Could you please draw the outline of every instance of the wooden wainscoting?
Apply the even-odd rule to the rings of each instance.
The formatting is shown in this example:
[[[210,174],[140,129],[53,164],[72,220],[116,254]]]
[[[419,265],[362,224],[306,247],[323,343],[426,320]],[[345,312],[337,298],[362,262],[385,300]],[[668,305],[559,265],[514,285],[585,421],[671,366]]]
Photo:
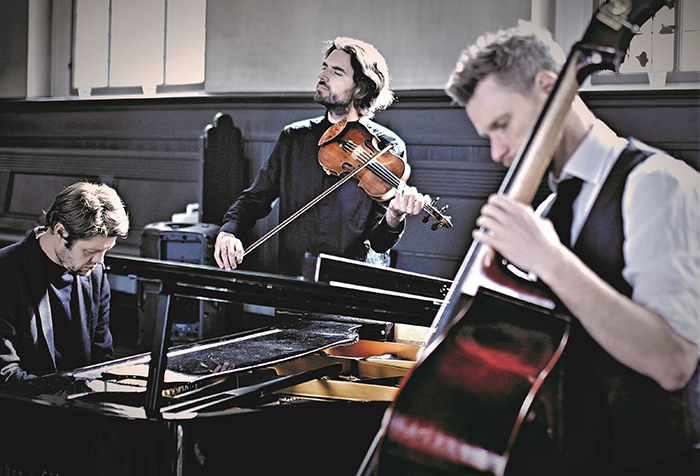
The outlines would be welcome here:
[[[220,112],[230,117],[242,140],[242,162],[225,173],[237,172],[230,182],[236,188],[249,184],[271,151],[282,128],[289,123],[323,114],[323,109],[312,101],[311,93],[300,94],[217,96],[128,99],[52,100],[0,100],[0,238],[8,242],[19,238],[34,225],[55,194],[65,185],[81,178],[103,181],[115,187],[126,202],[133,224],[129,239],[122,245],[127,253],[138,253],[142,228],[149,223],[170,220],[171,214],[183,212],[188,203],[202,203],[206,180],[203,173],[204,137]],[[410,217],[407,230],[396,249],[396,267],[452,279],[471,241],[470,232],[482,203],[497,189],[506,171],[490,160],[488,142],[477,135],[461,107],[453,105],[442,91],[399,91],[398,101],[375,119],[398,133],[405,141],[412,172],[408,183],[434,198],[439,197],[438,207],[450,205],[446,213],[452,216],[454,228],[433,230],[418,217]],[[630,135],[668,151],[700,169],[700,96],[697,90],[668,90],[658,91],[585,91],[580,94],[596,113],[622,135]],[[247,260],[250,268],[264,271],[274,259],[275,239],[260,247],[257,256]],[[277,223],[275,213],[258,223],[252,233],[258,237]],[[218,198],[219,211],[206,218],[213,223],[231,196]],[[538,199],[547,192],[542,187]]]

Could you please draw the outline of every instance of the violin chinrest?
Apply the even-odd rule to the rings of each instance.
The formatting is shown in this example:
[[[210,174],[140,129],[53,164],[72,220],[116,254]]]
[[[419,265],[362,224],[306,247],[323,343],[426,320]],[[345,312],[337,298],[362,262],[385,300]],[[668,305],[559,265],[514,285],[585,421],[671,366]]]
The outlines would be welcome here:
[[[319,146],[322,146],[330,142],[343,132],[347,124],[347,119],[345,118],[338,122],[339,123],[334,124],[326,130],[320,139],[318,143]]]

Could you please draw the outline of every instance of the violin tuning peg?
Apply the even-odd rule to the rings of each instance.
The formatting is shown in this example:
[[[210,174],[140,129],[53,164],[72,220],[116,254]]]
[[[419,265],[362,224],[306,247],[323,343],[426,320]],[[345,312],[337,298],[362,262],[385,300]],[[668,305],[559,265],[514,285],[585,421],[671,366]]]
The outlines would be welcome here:
[[[431,225],[431,229],[432,231],[436,231],[438,229],[439,225],[440,224],[436,222]]]
[[[427,223],[429,220],[430,216],[427,214],[422,218],[422,222],[425,223]]]

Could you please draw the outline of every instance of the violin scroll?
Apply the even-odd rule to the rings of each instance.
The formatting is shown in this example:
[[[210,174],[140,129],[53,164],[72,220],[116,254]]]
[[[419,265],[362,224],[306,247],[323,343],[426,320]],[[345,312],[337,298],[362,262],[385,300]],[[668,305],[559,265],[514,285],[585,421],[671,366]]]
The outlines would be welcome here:
[[[438,210],[435,207],[440,197],[436,197],[430,204],[424,206],[424,209],[426,209],[426,215],[423,217],[422,222],[427,223],[431,217],[437,221],[431,225],[431,230],[436,231],[439,227],[452,228],[451,216],[445,215],[445,211],[449,208],[449,205],[445,205],[445,206]]]

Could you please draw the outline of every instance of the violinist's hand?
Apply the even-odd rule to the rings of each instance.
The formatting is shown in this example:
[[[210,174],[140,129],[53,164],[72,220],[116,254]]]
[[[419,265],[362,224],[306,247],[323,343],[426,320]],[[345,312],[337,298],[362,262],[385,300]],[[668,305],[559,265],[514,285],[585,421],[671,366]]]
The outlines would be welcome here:
[[[395,229],[399,227],[400,223],[404,219],[407,214],[416,215],[420,213],[424,204],[430,202],[430,197],[417,192],[416,188],[409,186],[402,182],[398,188],[396,193],[389,205],[385,216],[387,223],[391,228]]]
[[[219,267],[228,270],[235,269],[242,261],[244,252],[244,248],[242,242],[232,234],[222,231],[217,236],[214,248],[214,257]]]

